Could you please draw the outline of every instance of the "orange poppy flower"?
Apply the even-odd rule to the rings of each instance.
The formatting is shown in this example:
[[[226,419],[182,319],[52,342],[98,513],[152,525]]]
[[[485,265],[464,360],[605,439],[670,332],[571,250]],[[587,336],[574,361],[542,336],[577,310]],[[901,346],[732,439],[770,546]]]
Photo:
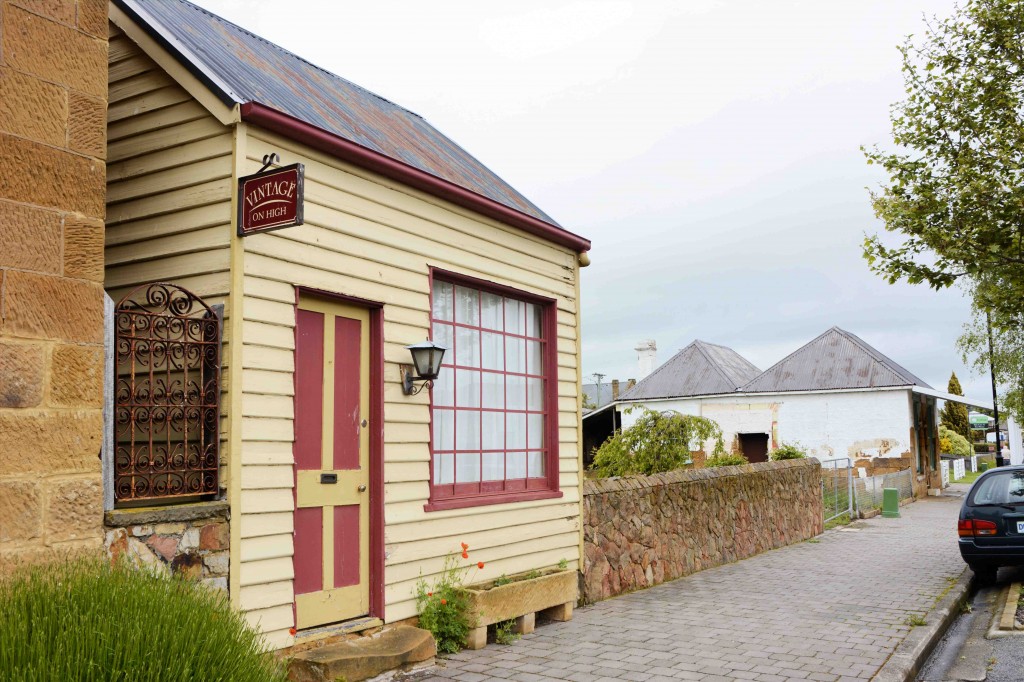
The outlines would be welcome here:
[[[463,550],[462,557],[462,558],[467,559],[469,558],[468,552],[464,551]]]
[[[477,563],[478,570],[479,569],[483,569],[485,565],[483,561]]]
[[[468,550],[468,544],[463,542],[462,544],[461,542],[461,546],[464,552]]]
[[[440,601],[441,605],[445,605],[447,604],[447,600],[443,598]]]
[[[432,597],[433,596],[433,592],[428,592],[427,595],[428,597]]]
[[[289,634],[293,636],[295,636],[297,632],[296,628],[295,627],[291,627],[290,629],[289,627]]]

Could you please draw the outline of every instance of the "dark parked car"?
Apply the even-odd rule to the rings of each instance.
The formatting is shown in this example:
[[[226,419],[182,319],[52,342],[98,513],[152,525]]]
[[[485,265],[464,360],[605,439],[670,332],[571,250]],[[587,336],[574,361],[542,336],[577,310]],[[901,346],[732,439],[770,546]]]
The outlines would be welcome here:
[[[976,480],[965,499],[962,506],[958,523],[959,547],[963,558],[981,582],[994,582],[998,567],[1024,565],[1024,465],[997,468],[986,472]]]

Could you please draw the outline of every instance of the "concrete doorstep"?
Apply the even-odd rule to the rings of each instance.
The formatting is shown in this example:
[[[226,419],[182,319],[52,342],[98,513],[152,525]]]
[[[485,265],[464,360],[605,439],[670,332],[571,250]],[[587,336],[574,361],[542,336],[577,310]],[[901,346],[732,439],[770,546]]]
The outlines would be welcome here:
[[[960,613],[961,606],[968,597],[970,584],[973,574],[966,568],[950,589],[924,617],[927,624],[913,628],[910,632],[872,679],[873,682],[911,682],[915,680],[922,666],[928,659],[933,650]]]

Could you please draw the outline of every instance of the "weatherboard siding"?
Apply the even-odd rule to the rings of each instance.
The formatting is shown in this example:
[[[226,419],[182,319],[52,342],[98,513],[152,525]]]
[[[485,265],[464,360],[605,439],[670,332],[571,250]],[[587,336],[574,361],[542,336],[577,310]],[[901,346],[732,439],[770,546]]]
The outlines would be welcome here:
[[[303,286],[383,303],[384,356],[385,616],[389,622],[415,616],[415,582],[441,572],[445,554],[468,542],[473,561],[485,561],[485,569],[469,573],[472,581],[556,564],[563,559],[578,567],[580,527],[578,401],[577,263],[575,253],[259,129],[247,125],[245,173],[258,171],[263,153],[278,151],[282,164],[305,164],[305,225],[245,237],[243,274],[242,467],[242,609],[257,608],[278,624],[275,608],[291,604],[290,574],[272,554],[291,555],[290,525],[285,519],[292,497],[291,465],[295,286]],[[429,334],[429,266],[481,278],[557,300],[559,467],[561,498],[428,512],[423,509],[429,497],[430,421],[428,394],[404,396],[397,365],[410,362],[406,345],[424,340]],[[282,533],[257,538],[259,518],[273,520]],[[272,640],[283,640],[282,632],[269,632]]]
[[[232,135],[113,24],[110,30],[106,244],[106,289],[116,299],[132,287],[156,280],[171,280],[216,303],[223,303],[229,288],[229,251],[231,228]]]
[[[231,316],[228,295],[230,286],[231,190],[233,151],[232,132],[217,121],[117,27],[109,25],[108,73],[110,102],[107,114],[107,187],[105,243],[105,288],[116,303],[134,287],[163,280],[188,288],[212,305],[225,304],[225,320]],[[222,396],[226,396],[230,382],[229,324],[224,325]],[[222,462],[228,461],[228,433],[222,418]],[[222,487],[227,482],[226,469],[221,476]]]

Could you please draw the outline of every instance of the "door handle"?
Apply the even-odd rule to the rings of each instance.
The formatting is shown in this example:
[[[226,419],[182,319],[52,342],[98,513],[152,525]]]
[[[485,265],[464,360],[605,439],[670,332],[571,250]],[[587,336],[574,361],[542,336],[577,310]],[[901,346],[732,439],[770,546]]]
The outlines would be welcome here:
[[[367,486],[364,484],[360,484],[357,489],[360,493],[364,492],[367,490]]]

